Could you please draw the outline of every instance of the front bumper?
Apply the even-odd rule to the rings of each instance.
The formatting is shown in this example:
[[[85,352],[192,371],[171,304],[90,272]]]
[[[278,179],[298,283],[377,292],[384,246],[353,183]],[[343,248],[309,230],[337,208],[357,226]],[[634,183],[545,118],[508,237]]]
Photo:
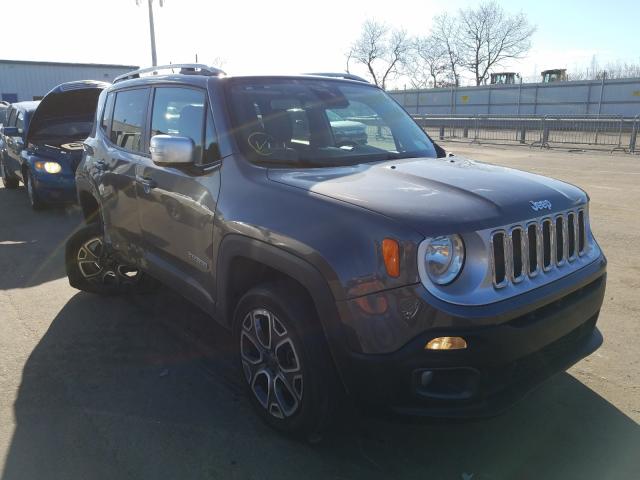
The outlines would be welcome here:
[[[35,185],[37,194],[40,200],[48,204],[66,204],[75,203],[77,199],[76,185],[74,176],[65,174],[51,174],[39,172],[34,174],[35,180]]]
[[[351,347],[341,366],[347,390],[364,403],[388,407],[395,413],[437,417],[478,417],[499,413],[554,373],[565,370],[597,349],[602,344],[602,337],[595,326],[603,299],[606,284],[605,261],[603,256],[599,261],[553,284],[513,299],[506,305],[495,305],[490,310],[453,306],[446,310],[433,306],[434,300],[419,286],[412,286],[342,303],[339,308]],[[387,314],[391,311],[395,322],[407,325],[412,322],[422,330],[398,350],[382,354],[363,353],[362,350],[387,347],[407,332],[400,331],[387,327],[386,335],[371,308],[386,307]],[[465,337],[468,349],[442,352],[424,350],[425,345],[431,338],[448,335]],[[363,330],[364,323],[358,320],[370,322],[370,331]],[[410,299],[418,299],[417,308]],[[356,311],[366,318],[356,318]]]

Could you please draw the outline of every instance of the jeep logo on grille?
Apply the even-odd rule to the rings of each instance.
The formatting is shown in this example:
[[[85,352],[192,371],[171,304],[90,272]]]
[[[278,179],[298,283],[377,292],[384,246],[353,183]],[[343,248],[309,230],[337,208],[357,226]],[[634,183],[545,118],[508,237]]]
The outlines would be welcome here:
[[[543,200],[539,201],[531,201],[529,202],[532,209],[532,210],[537,211],[547,209],[547,210],[551,210],[552,206],[551,202],[547,200]]]

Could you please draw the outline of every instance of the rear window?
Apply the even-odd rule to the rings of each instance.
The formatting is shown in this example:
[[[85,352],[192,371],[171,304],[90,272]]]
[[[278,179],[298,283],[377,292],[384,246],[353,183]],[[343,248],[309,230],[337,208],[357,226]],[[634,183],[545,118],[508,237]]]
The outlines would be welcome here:
[[[100,125],[103,132],[108,133],[110,129],[111,125],[113,110],[114,103],[115,99],[115,93],[109,93],[106,100]]]
[[[117,92],[111,130],[110,138],[112,143],[121,148],[134,152],[142,152],[144,147],[143,136],[143,128],[147,109],[148,89],[137,89]]]

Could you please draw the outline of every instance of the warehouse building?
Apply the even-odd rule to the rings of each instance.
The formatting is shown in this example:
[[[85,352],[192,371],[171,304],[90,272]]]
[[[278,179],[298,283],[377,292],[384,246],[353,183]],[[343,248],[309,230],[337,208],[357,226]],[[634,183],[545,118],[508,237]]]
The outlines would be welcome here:
[[[11,103],[19,101],[38,100],[54,87],[64,82],[80,80],[96,80],[108,82],[112,82],[115,77],[122,74],[139,68],[135,66],[102,64],[46,62],[9,60],[0,60],[0,99]]]

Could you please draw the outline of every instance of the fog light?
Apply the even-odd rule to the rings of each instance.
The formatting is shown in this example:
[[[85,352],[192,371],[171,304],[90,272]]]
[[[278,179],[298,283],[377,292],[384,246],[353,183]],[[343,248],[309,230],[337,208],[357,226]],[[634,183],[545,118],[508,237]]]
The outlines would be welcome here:
[[[430,350],[450,350],[467,349],[467,342],[461,337],[451,337],[447,336],[445,337],[438,337],[431,340],[425,345],[425,349]]]

